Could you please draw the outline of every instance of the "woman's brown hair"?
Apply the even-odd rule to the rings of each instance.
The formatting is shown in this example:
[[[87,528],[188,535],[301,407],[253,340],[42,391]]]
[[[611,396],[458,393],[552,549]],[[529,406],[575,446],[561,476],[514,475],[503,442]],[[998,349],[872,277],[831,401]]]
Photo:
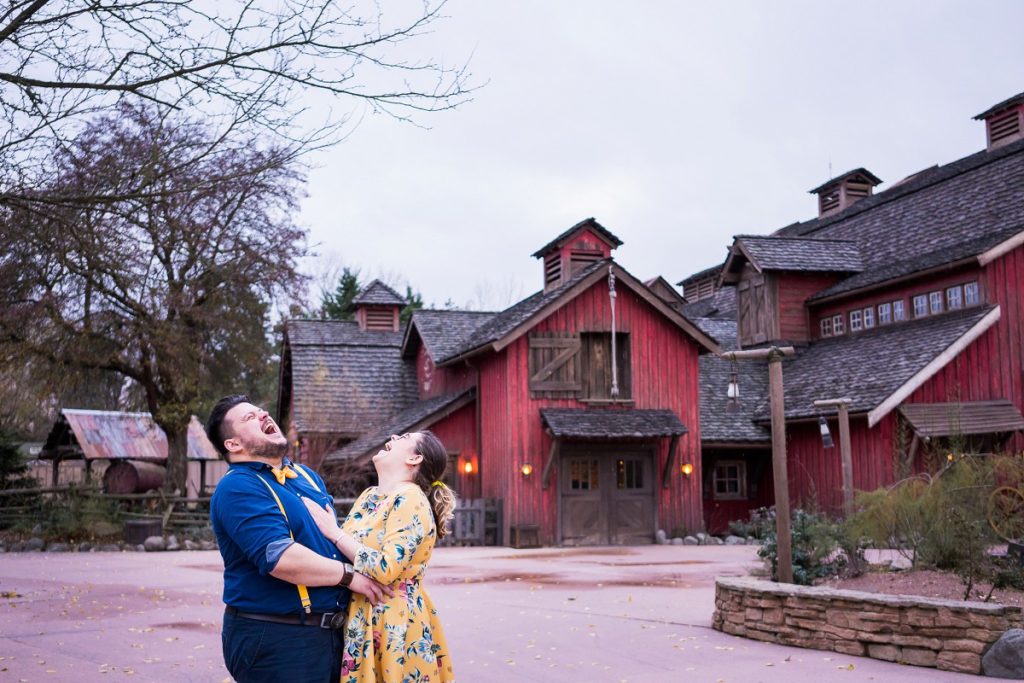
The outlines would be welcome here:
[[[442,442],[431,431],[421,431],[419,436],[415,452],[423,456],[414,481],[424,492],[430,502],[436,526],[438,539],[444,538],[450,532],[448,527],[456,506],[455,494],[443,481],[448,462],[447,452]]]

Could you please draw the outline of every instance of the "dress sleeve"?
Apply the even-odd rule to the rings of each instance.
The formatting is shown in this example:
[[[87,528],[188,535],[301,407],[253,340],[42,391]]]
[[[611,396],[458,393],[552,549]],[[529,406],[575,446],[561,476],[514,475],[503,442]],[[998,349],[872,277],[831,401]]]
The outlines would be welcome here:
[[[410,565],[421,543],[434,533],[432,514],[427,497],[417,488],[396,495],[384,522],[384,528],[381,535],[380,551],[363,545],[356,554],[354,561],[355,570],[385,585],[395,582]]]

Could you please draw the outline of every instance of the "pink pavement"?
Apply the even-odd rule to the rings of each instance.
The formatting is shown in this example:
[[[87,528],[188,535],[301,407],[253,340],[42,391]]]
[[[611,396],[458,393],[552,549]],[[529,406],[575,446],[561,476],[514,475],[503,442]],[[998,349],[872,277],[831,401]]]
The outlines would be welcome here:
[[[753,546],[652,546],[619,548],[513,550],[506,548],[447,548],[436,550],[426,585],[442,613],[458,679],[463,683],[540,682],[607,682],[810,683],[876,681],[922,682],[978,680],[974,677],[830,653],[771,645],[722,634],[710,628],[715,575],[744,575],[758,564]],[[164,553],[37,553],[0,555],[0,593],[18,597],[0,597],[0,681],[156,681],[231,681],[222,665],[219,632],[222,612],[220,556],[216,551]]]

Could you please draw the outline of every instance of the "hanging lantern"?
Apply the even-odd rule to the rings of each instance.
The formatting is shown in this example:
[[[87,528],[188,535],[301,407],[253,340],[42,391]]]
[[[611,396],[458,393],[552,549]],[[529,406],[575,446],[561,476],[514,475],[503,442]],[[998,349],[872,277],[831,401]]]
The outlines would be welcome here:
[[[824,448],[829,449],[834,447],[834,443],[825,417],[821,416],[818,419],[820,432]]]
[[[727,394],[728,399],[726,408],[727,412],[732,413],[738,412],[740,408],[740,391],[738,381],[738,375],[734,370],[730,375],[730,380],[728,385]]]

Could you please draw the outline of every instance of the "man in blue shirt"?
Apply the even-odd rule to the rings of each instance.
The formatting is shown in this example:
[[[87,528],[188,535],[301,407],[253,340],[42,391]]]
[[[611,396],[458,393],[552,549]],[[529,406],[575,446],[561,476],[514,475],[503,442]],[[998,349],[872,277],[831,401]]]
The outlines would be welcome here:
[[[375,604],[391,590],[354,571],[351,564],[318,529],[301,498],[309,498],[319,506],[334,503],[321,478],[314,472],[285,458],[288,442],[268,413],[249,402],[246,396],[237,395],[221,398],[212,411],[205,428],[211,441],[231,465],[219,483],[210,503],[212,524],[224,562],[224,601],[226,605],[222,635],[222,643],[227,669],[238,683],[259,683],[289,680],[317,683],[335,683],[340,679],[343,625],[351,590],[363,594]]]

